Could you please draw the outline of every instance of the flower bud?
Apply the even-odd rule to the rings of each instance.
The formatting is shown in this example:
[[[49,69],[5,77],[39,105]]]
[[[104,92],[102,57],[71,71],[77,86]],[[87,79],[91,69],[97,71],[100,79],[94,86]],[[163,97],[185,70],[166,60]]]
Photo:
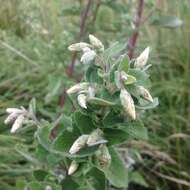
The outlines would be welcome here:
[[[102,145],[98,150],[95,155],[96,157],[96,162],[99,167],[108,168],[111,163],[111,156],[108,149],[106,145]]]
[[[79,83],[71,87],[67,90],[67,94],[71,94],[76,93],[82,90],[83,90],[88,87],[89,84],[85,82],[81,83]]]
[[[77,98],[78,103],[82,108],[87,109],[86,101],[87,99],[86,95],[82,94],[79,94]]]
[[[15,133],[19,128],[21,128],[25,118],[23,115],[19,115],[15,121],[11,129],[11,133]]]
[[[100,51],[104,51],[104,46],[100,40],[93,35],[90,34],[89,37],[90,42],[94,47],[99,49]]]
[[[125,81],[127,81],[128,77],[127,73],[123,71],[121,71],[121,79]]]
[[[94,50],[90,50],[90,51],[85,52],[82,56],[80,61],[85,64],[91,63],[94,59],[96,55],[96,52]]]
[[[88,141],[87,139],[87,144],[88,146],[92,146],[96,145],[97,142],[103,140],[103,132],[99,129],[97,129],[93,131],[89,136]]]
[[[134,66],[139,68],[143,68],[146,64],[148,60],[150,49],[148,46],[140,55],[136,60],[135,65]]]
[[[142,86],[139,86],[139,90],[142,97],[148,101],[151,102],[153,102],[153,99],[151,95],[147,89]]]
[[[68,171],[68,175],[72,175],[78,168],[79,164],[74,160],[75,161],[72,161],[69,167]]]
[[[76,43],[69,46],[68,49],[71,51],[82,51],[84,48],[89,47],[90,47],[90,44],[83,42],[79,42],[81,43]]]
[[[19,114],[23,113],[23,110],[22,109],[14,108],[8,108],[7,107],[6,112],[12,114],[10,113],[15,113]]]
[[[74,154],[78,152],[79,150],[85,146],[88,139],[89,135],[83,135],[79,137],[77,137],[79,138],[75,140],[69,151],[70,154]]]
[[[135,162],[135,161],[132,157],[128,156],[127,155],[127,160],[126,167],[129,168],[136,163]]]
[[[5,120],[4,123],[7,124],[12,123],[18,116],[19,115],[15,112],[11,113]]]
[[[82,49],[83,53],[85,53],[89,51],[90,51],[92,50],[88,47],[86,47]]]
[[[130,94],[129,94],[123,87],[120,92],[120,97],[121,103],[126,113],[134,120],[136,119],[136,115],[134,102]]]
[[[49,185],[48,184],[45,188],[45,190],[52,190],[52,187]]]

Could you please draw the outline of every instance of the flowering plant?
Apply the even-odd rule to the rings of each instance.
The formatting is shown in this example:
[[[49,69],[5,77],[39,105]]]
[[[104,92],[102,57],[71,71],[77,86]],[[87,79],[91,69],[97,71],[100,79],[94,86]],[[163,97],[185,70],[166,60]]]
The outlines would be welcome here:
[[[120,55],[123,46],[116,44],[105,50],[102,42],[93,35],[89,35],[89,43],[79,42],[68,47],[69,51],[82,51],[81,61],[86,69],[83,80],[68,89],[67,93],[72,102],[74,111],[69,115],[63,115],[58,119],[62,121],[57,131],[56,137],[52,138],[52,131],[57,127],[58,123],[51,124],[44,120],[38,121],[35,115],[35,105],[33,100],[28,109],[23,108],[19,109],[15,108],[7,108],[9,115],[4,123],[14,123],[10,132],[15,133],[25,123],[31,123],[36,125],[37,127],[34,137],[36,146],[36,150],[30,157],[26,151],[23,155],[33,161],[36,167],[33,173],[32,182],[23,182],[20,189],[28,188],[33,190],[40,189],[54,189],[83,190],[90,189],[99,190],[127,188],[130,179],[131,165],[135,162],[128,153],[126,163],[122,159],[117,149],[118,145],[132,139],[141,139],[145,140],[148,138],[147,131],[141,120],[141,114],[144,110],[151,109],[158,105],[158,99],[152,97],[149,91],[150,83],[149,76],[147,73],[149,66],[147,64],[149,53],[149,47],[144,50],[137,59],[129,60],[127,54]]]

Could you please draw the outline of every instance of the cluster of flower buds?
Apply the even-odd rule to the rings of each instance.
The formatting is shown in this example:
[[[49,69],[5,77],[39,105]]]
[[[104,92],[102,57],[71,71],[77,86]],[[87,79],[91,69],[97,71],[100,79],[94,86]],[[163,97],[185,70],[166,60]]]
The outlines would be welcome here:
[[[68,171],[68,175],[72,175],[78,168],[79,167],[79,163],[78,163],[74,160],[73,160],[70,165]]]
[[[87,109],[87,101],[88,97],[94,97],[95,95],[95,91],[94,87],[90,86],[90,84],[86,82],[81,82],[83,83],[79,83],[73,86],[67,90],[67,94],[69,94],[69,95],[74,93],[78,93],[77,99],[77,103],[78,101],[79,106],[85,109]]]
[[[115,76],[116,84],[118,88],[121,88],[120,95],[120,100],[123,107],[126,113],[134,120],[136,119],[136,114],[134,102],[131,95],[129,93],[125,88],[123,84],[121,83],[126,82],[129,84],[130,84],[136,81],[136,78],[130,75],[129,75],[123,71],[119,72],[120,71],[116,71]],[[146,64],[148,60],[150,48],[148,46],[140,55],[136,60],[135,64],[134,65],[135,68],[138,68],[143,69]],[[136,84],[136,86],[141,97],[150,102],[153,102],[153,99],[151,95],[147,89],[142,86],[137,86]],[[129,79],[130,77],[130,81]]]
[[[90,146],[100,145],[98,144],[103,144],[107,143],[107,141],[103,139],[103,132],[99,129],[94,130],[91,134],[87,135],[82,135],[75,140],[69,151],[70,154],[76,154],[78,152],[87,145],[87,146],[91,147]]]
[[[6,111],[9,115],[5,120],[4,123],[6,124],[13,123],[12,127],[10,132],[13,133],[14,133],[20,128],[21,128],[25,120],[29,119],[29,114],[28,112],[25,108],[21,107],[21,109],[13,108],[7,108]]]
[[[92,62],[95,58],[97,54],[96,51],[96,50],[100,52],[103,52],[104,50],[104,46],[100,40],[94,36],[90,34],[89,37],[90,44],[83,42],[73,44],[68,47],[69,50],[72,51],[81,51],[83,52],[83,56],[82,54],[80,61],[84,64],[88,64]]]
[[[75,154],[79,152],[80,150],[86,146],[91,147],[91,146],[100,145],[98,152],[96,156],[101,164],[108,165],[111,159],[111,157],[109,154],[109,152],[106,146],[103,145],[106,143],[107,143],[107,141],[103,139],[103,132],[99,129],[95,129],[91,134],[87,135],[82,135],[75,140],[69,151],[70,154]],[[79,165],[75,160],[73,161],[72,161],[69,167],[68,171],[68,175],[71,175],[78,169]]]
[[[136,68],[143,68],[146,64],[148,60],[149,57],[150,47],[148,47],[140,54],[139,58],[138,56],[134,65]]]

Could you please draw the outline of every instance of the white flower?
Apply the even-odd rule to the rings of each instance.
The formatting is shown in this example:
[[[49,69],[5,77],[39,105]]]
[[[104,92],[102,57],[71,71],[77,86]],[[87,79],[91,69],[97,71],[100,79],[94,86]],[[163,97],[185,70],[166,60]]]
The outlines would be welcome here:
[[[86,106],[87,99],[86,95],[82,94],[79,94],[77,98],[78,103],[82,108],[87,109],[87,104]]]
[[[136,60],[134,67],[135,66],[136,67],[143,68],[146,64],[148,60],[150,49],[150,47],[147,47],[140,55]]]
[[[85,48],[90,47],[90,44],[83,42],[79,42],[81,43],[76,43],[69,46],[68,49],[71,51],[81,51]]]
[[[142,86],[137,87],[139,88],[140,93],[143,98],[151,102],[153,102],[153,99],[151,95],[147,89]]]
[[[120,97],[121,103],[126,113],[134,120],[136,119],[136,115],[134,102],[130,94],[129,94],[123,87],[120,92]]]
[[[69,167],[68,171],[68,175],[72,175],[78,168],[79,164],[74,160],[75,161],[72,161]]]
[[[10,132],[13,133],[15,133],[18,129],[22,127],[23,123],[25,118],[24,115],[19,115],[15,121],[12,127]]]
[[[90,33],[89,38],[90,42],[94,47],[99,49],[100,51],[104,51],[104,46],[100,40],[93,35],[91,34]]]
[[[92,62],[95,58],[96,56],[96,52],[93,50],[88,50],[90,51],[86,51],[82,56],[80,60],[83,64],[88,64]]]
[[[78,152],[79,150],[85,146],[88,139],[89,135],[83,135],[79,137],[74,141],[74,142],[69,151],[70,154],[74,154]]]
[[[21,107],[21,109],[13,108],[7,108],[6,111],[9,115],[8,116],[5,120],[4,123],[6,124],[13,123],[12,127],[10,132],[13,133],[14,133],[20,128],[21,128],[26,118],[29,117],[29,114],[25,108]]]
[[[79,83],[71,87],[67,90],[67,94],[71,94],[76,93],[82,90],[85,90],[88,86],[89,84],[85,82],[81,83]]]

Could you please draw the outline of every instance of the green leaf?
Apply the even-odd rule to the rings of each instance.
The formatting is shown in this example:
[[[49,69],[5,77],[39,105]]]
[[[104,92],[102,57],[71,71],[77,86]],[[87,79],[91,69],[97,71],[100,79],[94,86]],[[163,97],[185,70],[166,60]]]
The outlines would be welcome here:
[[[44,179],[48,174],[48,172],[40,169],[41,170],[37,170],[33,172],[33,175],[37,181],[43,181]]]
[[[62,189],[66,189],[65,188],[69,190],[75,190],[80,186],[75,182],[74,181],[71,177],[67,176],[62,182]]]
[[[181,27],[183,23],[183,21],[179,18],[175,16],[160,16],[158,19],[154,20],[152,24],[162,26],[160,27],[173,28]]]
[[[152,109],[158,106],[159,105],[159,101],[158,98],[154,98],[152,103],[145,101],[147,100],[141,99],[140,100],[140,105],[135,105],[136,108],[141,110],[145,110]]]
[[[93,167],[86,175],[87,176],[86,180],[88,184],[90,184],[93,190],[105,190],[106,187],[105,186],[106,184],[105,177],[104,173],[97,169],[98,168]]]
[[[103,56],[103,57],[107,63],[111,58],[111,61],[113,57],[117,55],[125,48],[125,44],[124,44],[117,42],[113,44],[112,43],[111,47],[108,48],[104,51]],[[119,64],[120,63],[116,63],[117,67]],[[115,70],[114,68],[113,73]]]
[[[24,190],[24,189],[26,185],[26,181],[25,181],[24,177],[19,177],[21,178],[17,178],[16,183],[16,190]]]
[[[93,129],[95,129],[95,127],[93,123],[91,118],[89,116],[85,115],[80,112],[75,112],[74,115],[74,117],[76,125],[79,129],[82,135],[83,134],[90,134],[88,133],[92,132]]]
[[[87,102],[90,104],[104,106],[114,106],[115,104],[116,103],[112,102],[99,98],[93,97],[89,98],[88,98]]]
[[[149,186],[142,175],[138,172],[134,171],[136,172],[132,171],[130,172],[129,173],[129,182],[132,182],[138,184],[142,186],[147,187]]]
[[[125,141],[128,140],[129,136],[128,133],[127,133],[124,131],[119,129],[115,129],[108,128],[104,129],[104,137],[107,141],[108,139],[108,146],[116,144],[120,144]]]
[[[36,130],[35,136],[37,139],[40,145],[44,147],[47,151],[50,150],[51,141],[50,140],[51,127],[49,124],[41,127],[38,127],[37,132]]]
[[[34,98],[33,97],[29,104],[29,112],[33,114],[37,113],[36,112],[36,99]]]
[[[33,181],[33,182],[28,183],[27,186],[30,190],[44,190],[43,186],[38,182]]]
[[[103,82],[102,78],[98,75],[98,69],[100,68],[95,65],[93,65],[89,67],[88,68],[85,75],[86,81],[92,83],[102,84]]]
[[[150,83],[149,76],[146,72],[142,70],[137,68],[132,68],[134,69],[129,69],[129,72],[127,74],[131,75],[136,78],[136,84],[142,86],[144,86],[146,88],[150,87]]]
[[[133,138],[138,139],[147,140],[148,138],[148,133],[147,128],[145,128],[142,122],[138,121],[134,122],[130,122],[122,124],[120,124],[117,126],[118,128],[119,129],[126,132],[128,134],[129,138]]]
[[[126,55],[122,55],[120,59],[121,59],[120,62],[119,67],[119,71],[125,71],[127,74],[129,67],[129,58],[127,54]]]
[[[68,131],[66,130],[64,131],[57,136],[52,145],[51,148],[56,151],[61,152],[59,153],[66,155],[64,156],[69,156],[69,150],[74,142],[80,135],[77,131],[73,130],[74,131]]]
[[[124,164],[117,152],[111,147],[109,148],[109,152],[111,156],[111,163],[109,167],[110,168],[98,168],[102,171],[103,171],[106,177],[110,182],[112,184],[116,187],[121,188],[126,188],[128,185],[128,176],[127,169],[126,169]]]
[[[103,123],[105,127],[109,127],[115,125],[119,123],[122,123],[123,122],[123,118],[118,115],[114,110],[110,110],[110,111],[105,117],[103,120]]]
[[[129,85],[135,83],[137,81],[135,77],[131,75],[127,75],[127,80],[125,82],[126,85]]]

